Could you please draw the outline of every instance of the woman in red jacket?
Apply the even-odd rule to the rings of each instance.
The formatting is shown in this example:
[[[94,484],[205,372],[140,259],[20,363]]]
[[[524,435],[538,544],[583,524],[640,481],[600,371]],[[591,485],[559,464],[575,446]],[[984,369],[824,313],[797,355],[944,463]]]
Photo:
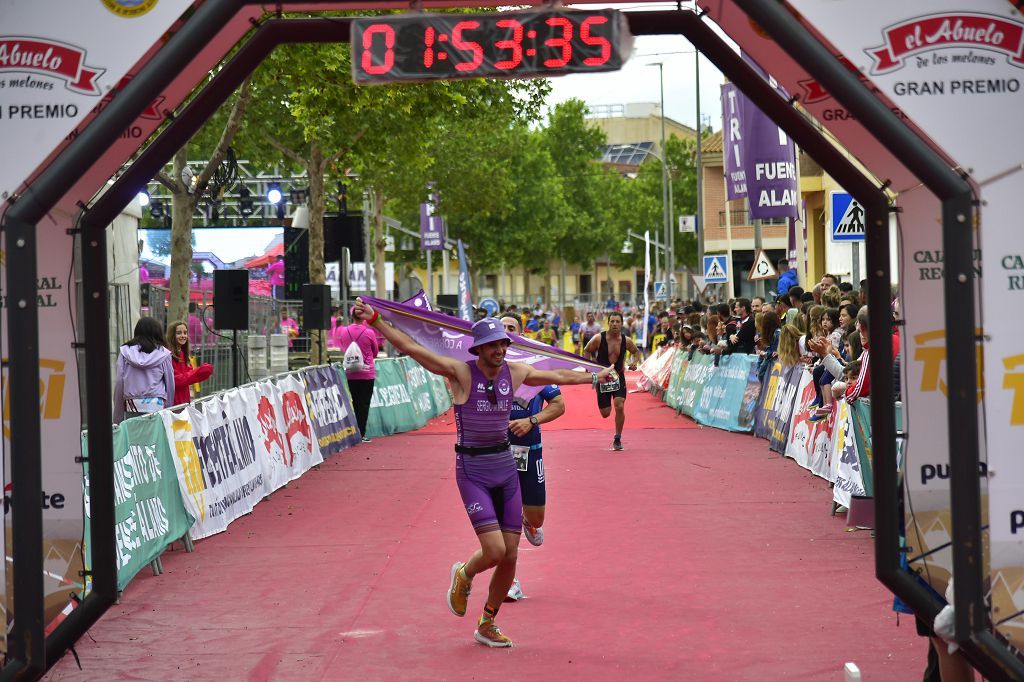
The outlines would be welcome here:
[[[166,341],[171,352],[175,383],[174,398],[174,405],[187,404],[191,401],[190,386],[205,380],[212,375],[212,365],[205,363],[194,368],[190,364],[191,357],[187,323],[183,321],[175,321],[168,326],[166,334]]]

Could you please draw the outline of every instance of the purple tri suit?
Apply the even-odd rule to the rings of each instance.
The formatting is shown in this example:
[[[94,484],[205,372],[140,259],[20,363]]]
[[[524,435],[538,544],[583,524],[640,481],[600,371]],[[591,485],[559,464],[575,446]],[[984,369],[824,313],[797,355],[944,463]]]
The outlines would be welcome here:
[[[470,393],[465,403],[454,406],[457,433],[456,454],[456,480],[469,518],[477,534],[499,530],[506,532],[520,533],[522,528],[522,501],[518,474],[507,438],[509,418],[513,405],[513,386],[511,372],[507,364],[503,365],[494,380],[488,379],[477,366],[475,360],[467,363],[471,373]]]

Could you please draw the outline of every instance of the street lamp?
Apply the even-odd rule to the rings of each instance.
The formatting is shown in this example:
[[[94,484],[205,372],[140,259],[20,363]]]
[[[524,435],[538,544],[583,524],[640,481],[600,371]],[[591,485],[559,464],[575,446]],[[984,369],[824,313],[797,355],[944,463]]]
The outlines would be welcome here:
[[[671,238],[671,232],[668,187],[668,169],[666,147],[666,141],[664,99],[664,90],[663,71],[664,63],[659,61],[647,64],[649,66],[657,66],[659,70],[661,141],[660,145],[662,157],[662,190],[664,241],[666,246],[664,254],[664,278],[666,289],[670,299],[672,295],[671,284],[671,273],[673,268],[672,259],[669,246]]]

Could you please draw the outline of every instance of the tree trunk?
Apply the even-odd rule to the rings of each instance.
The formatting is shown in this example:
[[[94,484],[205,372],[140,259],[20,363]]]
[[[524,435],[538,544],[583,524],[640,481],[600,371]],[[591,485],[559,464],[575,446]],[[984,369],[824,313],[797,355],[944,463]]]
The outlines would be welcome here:
[[[308,236],[309,258],[308,264],[310,284],[325,284],[326,274],[324,256],[324,218],[325,202],[323,177],[325,164],[323,152],[318,142],[314,141],[310,148],[310,158],[307,167],[309,182],[308,208],[309,212],[309,227]],[[311,329],[307,324],[307,331],[310,337],[310,365],[319,363],[322,342],[322,330]]]
[[[532,310],[533,307],[531,303],[530,294],[530,275],[528,266],[524,265],[523,268],[523,290],[524,300],[526,308]]]
[[[171,262],[169,283],[170,295],[167,322],[183,320],[187,320],[191,271],[193,254],[191,241],[192,219],[195,202],[193,196],[186,191],[175,191],[172,195]],[[187,162],[187,145],[181,148],[173,157],[173,176],[180,183],[181,174]]]
[[[386,284],[384,240],[383,229],[383,204],[384,196],[382,190],[374,189],[374,204],[373,208],[374,228],[374,241],[375,296],[380,299],[386,298],[387,288]]]

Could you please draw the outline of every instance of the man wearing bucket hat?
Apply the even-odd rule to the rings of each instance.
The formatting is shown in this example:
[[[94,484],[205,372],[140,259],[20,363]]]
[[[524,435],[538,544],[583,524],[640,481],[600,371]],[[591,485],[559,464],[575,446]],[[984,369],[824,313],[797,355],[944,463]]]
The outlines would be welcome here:
[[[594,374],[569,370],[540,370],[526,364],[505,361],[505,354],[511,340],[499,320],[486,318],[472,325],[473,341],[468,351],[476,357],[475,361],[466,362],[442,356],[427,349],[405,333],[385,323],[371,306],[357,298],[355,314],[384,335],[399,351],[411,357],[427,370],[450,380],[457,429],[456,456],[456,479],[465,508],[480,545],[466,562],[457,562],[452,566],[447,600],[449,609],[457,616],[465,616],[472,581],[476,575],[494,567],[485,605],[474,636],[477,641],[490,647],[509,647],[513,642],[495,626],[495,617],[514,580],[523,513],[518,474],[507,436],[514,393],[520,385],[536,386],[592,383],[593,387],[615,380],[612,366]]]

